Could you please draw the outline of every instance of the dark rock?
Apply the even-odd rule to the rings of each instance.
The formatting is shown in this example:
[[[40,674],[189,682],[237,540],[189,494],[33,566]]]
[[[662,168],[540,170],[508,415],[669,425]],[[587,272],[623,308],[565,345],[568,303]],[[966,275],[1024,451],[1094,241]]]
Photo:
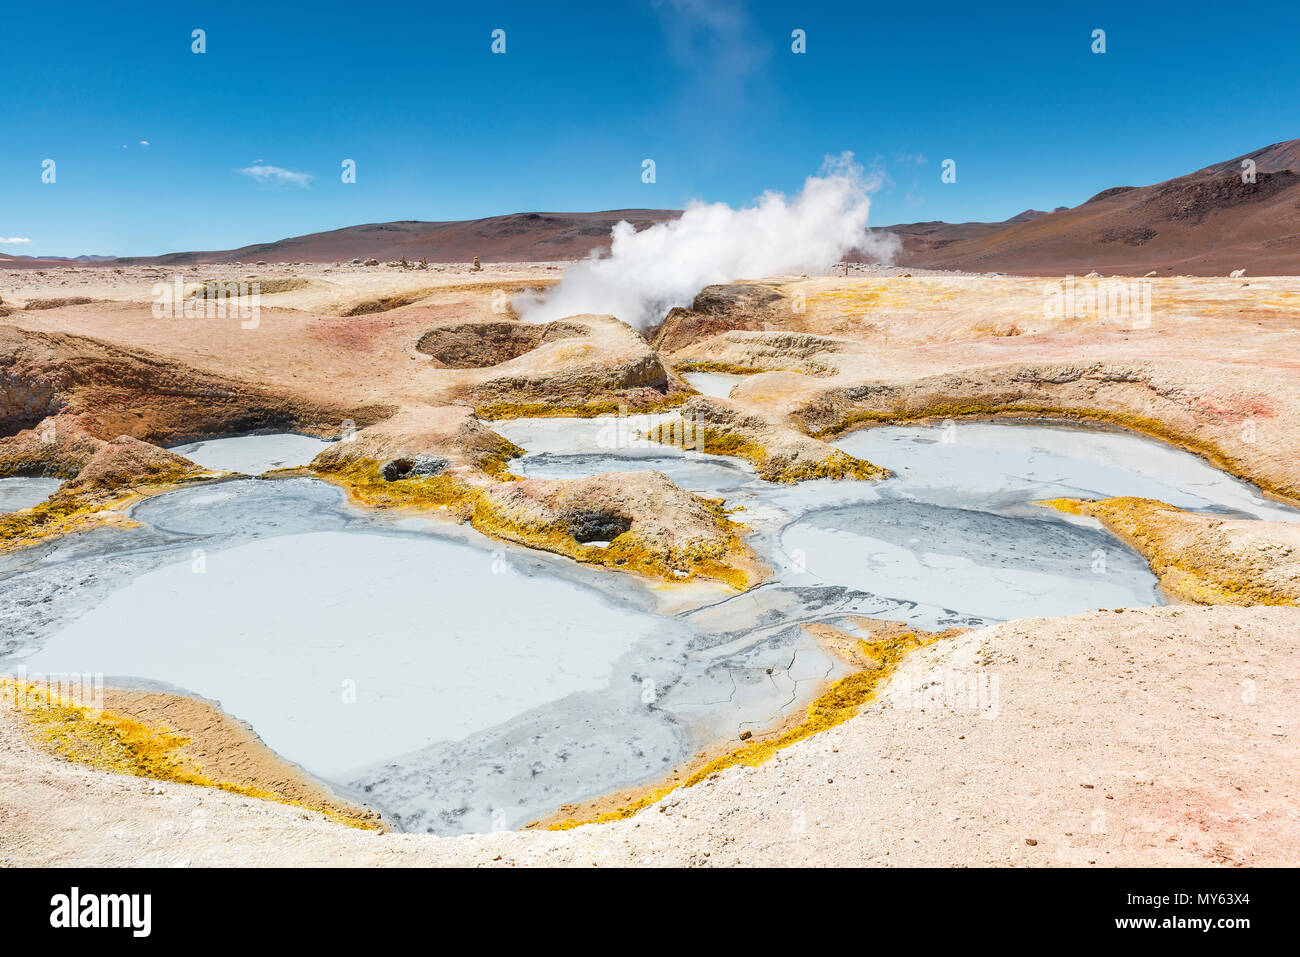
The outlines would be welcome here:
[[[631,528],[632,520],[616,513],[596,511],[576,512],[568,518],[567,523],[574,539],[581,543],[600,541],[611,541]]]
[[[450,463],[447,458],[423,455],[411,457],[396,458],[385,462],[380,468],[381,476],[389,482],[410,478],[420,478],[433,476],[441,473]]]

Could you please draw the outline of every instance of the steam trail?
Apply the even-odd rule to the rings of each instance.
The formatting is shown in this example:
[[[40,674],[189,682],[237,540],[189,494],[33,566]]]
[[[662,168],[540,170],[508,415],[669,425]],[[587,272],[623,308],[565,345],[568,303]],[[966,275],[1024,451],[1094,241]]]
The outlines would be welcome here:
[[[589,259],[569,269],[561,283],[545,298],[522,296],[514,301],[515,310],[529,322],[544,322],[584,313],[612,314],[640,330],[655,324],[674,306],[687,306],[704,286],[741,279],[822,270],[839,261],[850,250],[863,250],[883,261],[890,260],[899,247],[897,237],[868,233],[869,195],[880,183],[867,177],[848,151],[837,157],[828,157],[818,175],[807,178],[800,193],[789,199],[779,193],[767,191],[750,208],[734,209],[724,203],[691,203],[680,218],[636,232],[626,221],[615,224],[609,257]]]

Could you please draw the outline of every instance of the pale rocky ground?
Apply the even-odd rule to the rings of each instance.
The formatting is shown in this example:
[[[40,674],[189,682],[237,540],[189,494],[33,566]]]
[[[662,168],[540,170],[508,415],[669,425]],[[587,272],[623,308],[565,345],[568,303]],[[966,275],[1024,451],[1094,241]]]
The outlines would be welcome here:
[[[1300,612],[1293,609],[1167,608],[1006,623],[923,649],[906,660],[879,700],[848,722],[792,747],[757,769],[738,768],[668,797],[630,820],[560,832],[523,831],[454,838],[357,832],[297,809],[188,786],[99,773],[60,761],[26,745],[8,706],[0,711],[0,863],[80,865],[842,865],[1281,866],[1300,860],[1300,670]]]
[[[864,713],[752,770],[731,770],[618,824],[449,839],[358,833],[297,809],[182,785],[109,775],[59,761],[28,745],[8,704],[0,707],[0,863],[113,864],[1056,864],[1105,865],[1294,864],[1299,858],[1297,732],[1300,702],[1300,612],[1290,608],[1184,607],[1009,623],[916,651]],[[1300,496],[1300,278],[1153,279],[1151,316],[1044,316],[1060,281],[867,268],[841,276],[769,278],[773,298],[761,311],[686,318],[656,353],[611,321],[592,319],[584,342],[562,342],[506,363],[544,391],[571,387],[567,371],[581,363],[578,387],[608,372],[616,388],[648,361],[680,372],[688,360],[772,370],[741,381],[728,403],[772,423],[770,450],[819,445],[804,433],[838,429],[855,414],[909,418],[950,414],[1112,413],[1139,422],[1294,503]],[[151,288],[177,271],[150,267],[0,272],[0,333],[32,350],[23,382],[63,377],[75,413],[100,440],[128,430],[153,442],[183,434],[194,411],[158,401],[155,369],[207,396],[230,386],[243,405],[211,414],[209,430],[277,408],[317,434],[337,434],[343,418],[364,407],[387,454],[421,452],[431,422],[461,416],[499,368],[439,368],[416,346],[430,329],[454,323],[503,321],[493,296],[542,286],[562,275],[554,263],[397,269],[397,267],[248,265],[181,269],[186,280],[307,279],[306,284],[262,297],[261,323],[250,331],[233,319],[154,319]],[[973,674],[997,694],[997,709],[905,706],[909,687]],[[134,372],[81,383],[68,375],[93,347]],[[29,300],[79,296],[95,301],[28,311]],[[381,312],[343,315],[396,295],[413,301]],[[45,401],[35,385],[22,400]]]

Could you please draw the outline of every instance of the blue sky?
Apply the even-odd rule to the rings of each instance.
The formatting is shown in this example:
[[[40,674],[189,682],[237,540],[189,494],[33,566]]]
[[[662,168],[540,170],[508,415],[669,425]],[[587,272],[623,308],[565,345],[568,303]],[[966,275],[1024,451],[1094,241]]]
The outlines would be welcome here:
[[[0,245],[9,255],[148,254],[229,247],[365,222],[461,219],[520,211],[680,206],[691,199],[744,204],[766,189],[794,192],[826,155],[849,151],[887,176],[872,212],[873,225],[922,220],[1002,219],[1025,209],[1077,204],[1104,187],[1155,182],[1300,134],[1300,8],[1293,4],[991,3],[736,3],[731,0],[609,3],[312,3],[298,11],[266,3],[9,4],[0,34],[5,90],[0,117],[0,239],[31,238],[31,243]],[[243,173],[255,165],[311,176],[304,186]],[[806,30],[807,53],[791,52],[791,30]],[[957,183],[940,183],[941,162],[957,162]],[[506,30],[506,54],[491,53],[491,31]],[[357,162],[356,184],[340,182],[342,160]],[[190,52],[195,28],[206,30],[207,53]],[[1107,53],[1090,52],[1095,28],[1106,30]],[[640,181],[645,157],[656,160],[656,183]],[[40,182],[45,158],[56,161],[56,183]]]

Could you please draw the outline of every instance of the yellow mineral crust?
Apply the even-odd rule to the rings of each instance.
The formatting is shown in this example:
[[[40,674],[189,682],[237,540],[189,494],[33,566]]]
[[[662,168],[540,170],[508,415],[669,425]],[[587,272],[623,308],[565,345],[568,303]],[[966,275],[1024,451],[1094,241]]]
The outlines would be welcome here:
[[[583,562],[675,583],[704,578],[744,590],[766,577],[767,569],[740,536],[743,526],[730,520],[721,502],[688,493],[659,472],[608,473],[571,480],[521,479],[505,471],[510,456],[523,451],[510,444],[478,459],[481,468],[452,464],[440,474],[385,480],[383,460],[354,452],[373,450],[374,443],[358,441],[356,448],[318,456],[310,472],[344,487],[356,503],[379,509],[410,509],[436,512],[499,539],[558,554]],[[464,458],[455,451],[443,449],[455,459]]]
[[[477,406],[474,413],[486,420],[505,420],[523,418],[564,417],[590,418],[631,413],[648,414],[676,409],[696,394],[687,388],[662,394],[650,389],[628,393],[619,397],[586,400],[576,397],[571,400],[562,398],[550,401],[540,397],[530,402],[525,396],[509,401],[489,401]]]
[[[476,488],[455,474],[443,474],[419,478],[409,478],[391,482],[384,479],[381,473],[383,462],[372,458],[355,458],[316,467],[311,472],[316,476],[343,486],[357,503],[377,508],[443,509],[462,503],[475,494]]]
[[[835,647],[836,653],[863,668],[836,681],[810,704],[800,720],[774,735],[756,739],[688,771],[682,779],[651,789],[631,802],[588,819],[564,819],[548,825],[551,830],[565,830],[591,823],[606,823],[627,818],[652,805],[679,788],[692,786],[721,771],[740,765],[753,767],[766,762],[781,750],[850,719],[872,700],[906,655],[912,651],[958,632],[924,633],[895,626],[882,629],[879,639],[858,639],[853,647]],[[847,637],[834,629],[839,637]]]
[[[743,591],[766,576],[766,568],[739,535],[742,526],[728,519],[721,502],[686,492],[660,472],[648,471],[603,474],[565,481],[530,479],[483,489],[473,498],[470,523],[484,534],[588,562],[676,583],[705,577]]]
[[[1093,517],[1144,556],[1170,596],[1205,605],[1300,605],[1300,528],[1290,523],[1232,519],[1186,511],[1156,500],[1132,497],[1119,497],[1096,501],[1057,499],[1037,503],[1066,513]]]
[[[0,551],[15,550],[58,536],[112,522],[128,526],[134,524],[119,513],[119,509],[145,495],[155,494],[195,481],[217,478],[222,475],[202,469],[186,459],[126,435],[109,442],[93,441],[95,450],[75,466],[75,478],[68,481],[46,501],[27,509],[0,515]],[[26,474],[42,474],[34,468],[27,468]]]
[[[879,480],[890,476],[888,470],[853,456],[822,441],[802,434],[787,426],[744,411],[734,402],[710,397],[697,397],[684,404],[680,415],[649,430],[645,436],[652,440],[710,454],[738,457],[751,463],[764,481],[792,484],[813,479]]]
[[[284,790],[212,777],[192,750],[193,739],[157,723],[141,720],[119,711],[83,706],[40,682],[0,678],[0,692],[26,722],[36,745],[68,760],[106,771],[184,784],[215,788],[258,799],[267,800],[315,811],[347,826],[372,830],[383,829],[372,812],[363,811],[336,801],[292,799]]]

